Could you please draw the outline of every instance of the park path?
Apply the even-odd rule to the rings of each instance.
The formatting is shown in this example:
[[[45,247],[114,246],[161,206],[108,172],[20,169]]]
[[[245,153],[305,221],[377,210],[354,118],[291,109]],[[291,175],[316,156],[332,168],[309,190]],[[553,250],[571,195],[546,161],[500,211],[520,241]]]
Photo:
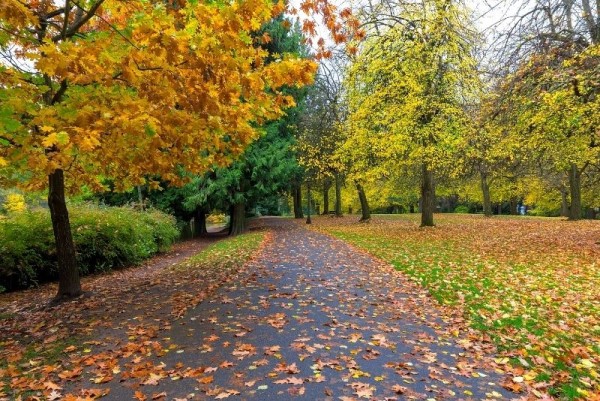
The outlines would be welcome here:
[[[162,352],[148,352],[151,357],[121,362],[119,377],[102,385],[111,390],[102,400],[152,399],[169,400],[344,400],[455,400],[512,399],[517,397],[500,386],[504,377],[495,370],[493,361],[487,351],[492,346],[462,336],[442,320],[442,315],[425,292],[388,266],[340,241],[307,229],[291,220],[267,218],[260,221],[272,231],[272,239],[244,271],[238,280],[225,285],[166,330],[159,333]],[[81,383],[85,387],[98,385]]]

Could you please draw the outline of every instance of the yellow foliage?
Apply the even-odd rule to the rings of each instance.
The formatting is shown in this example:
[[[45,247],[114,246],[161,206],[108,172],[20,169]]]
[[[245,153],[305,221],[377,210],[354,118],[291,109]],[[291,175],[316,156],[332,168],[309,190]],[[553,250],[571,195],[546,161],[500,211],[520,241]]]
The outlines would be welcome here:
[[[24,196],[16,193],[12,193],[7,195],[3,207],[6,211],[10,213],[19,212],[25,211],[27,208]]]
[[[119,191],[145,182],[148,176],[158,176],[174,184],[181,183],[180,169],[200,174],[216,166],[227,166],[261,135],[258,126],[266,121],[280,117],[286,108],[293,106],[293,99],[279,91],[283,86],[301,86],[311,83],[316,69],[313,61],[285,54],[278,62],[266,63],[267,51],[255,45],[251,34],[274,16],[283,12],[282,4],[275,4],[270,0],[255,0],[220,3],[182,2],[177,8],[154,2],[107,0],[93,12],[102,17],[88,19],[83,26],[62,31],[64,11],[52,2],[8,0],[0,5],[0,21],[11,46],[21,50],[13,55],[19,64],[35,66],[34,77],[8,64],[0,67],[0,167],[8,164],[13,172],[27,172],[25,183],[23,174],[1,174],[0,184],[21,186],[31,190],[45,188],[48,175],[57,169],[64,169],[71,190],[76,191],[85,185],[101,191],[100,177],[113,179]],[[41,40],[30,33],[52,12],[53,16]]]
[[[406,180],[405,172],[418,177],[421,173],[414,168],[425,165],[430,171],[443,172],[453,175],[458,172],[456,160],[462,136],[474,128],[464,103],[478,98],[480,81],[475,68],[476,63],[470,51],[476,40],[472,35],[467,12],[455,3],[430,0],[405,5],[401,19],[412,22],[389,27],[364,41],[358,55],[349,69],[345,82],[348,101],[348,116],[344,129],[348,136],[338,154],[349,168],[348,177],[352,180],[359,180],[366,186],[380,187],[391,185],[387,198],[393,198],[400,188],[407,194],[413,193],[419,180]],[[383,201],[380,190],[376,202]]]

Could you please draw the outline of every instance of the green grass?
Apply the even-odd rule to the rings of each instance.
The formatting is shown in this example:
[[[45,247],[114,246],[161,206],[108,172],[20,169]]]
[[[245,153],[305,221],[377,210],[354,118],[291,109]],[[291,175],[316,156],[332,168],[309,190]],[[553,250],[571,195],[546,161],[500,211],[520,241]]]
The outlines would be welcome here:
[[[251,232],[228,238],[210,245],[197,254],[178,265],[173,267],[174,270],[181,271],[187,271],[209,267],[223,269],[228,269],[243,265],[254,253],[259,247],[265,237],[265,232],[260,231],[256,232]]]

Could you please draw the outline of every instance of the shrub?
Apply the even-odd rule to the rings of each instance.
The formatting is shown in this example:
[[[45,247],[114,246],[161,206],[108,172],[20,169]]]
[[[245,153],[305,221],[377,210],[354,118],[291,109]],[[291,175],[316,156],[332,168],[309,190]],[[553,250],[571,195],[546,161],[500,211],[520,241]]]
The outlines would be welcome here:
[[[223,224],[227,223],[229,217],[222,213],[213,213],[209,215],[208,215],[206,219],[206,222],[210,224]]]
[[[469,207],[464,205],[459,205],[454,209],[454,213],[459,213],[464,214],[469,213]]]
[[[6,199],[3,207],[6,212],[11,213],[20,212],[25,211],[27,207],[26,205],[25,198],[23,195],[16,193],[11,193],[6,195]]]
[[[70,218],[80,272],[83,275],[139,263],[154,254],[167,250],[178,236],[174,218],[163,213],[153,210],[145,212],[136,211],[129,208],[101,207],[81,205],[70,208]],[[42,209],[15,214],[6,219],[0,221],[0,281],[7,290],[31,287],[46,281],[55,280],[58,276],[56,251],[49,211]]]

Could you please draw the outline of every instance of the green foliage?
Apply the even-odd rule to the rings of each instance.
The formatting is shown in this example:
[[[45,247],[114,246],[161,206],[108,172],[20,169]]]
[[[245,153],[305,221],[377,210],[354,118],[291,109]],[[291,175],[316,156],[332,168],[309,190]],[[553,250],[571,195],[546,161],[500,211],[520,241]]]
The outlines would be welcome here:
[[[464,205],[459,205],[454,209],[454,213],[464,214],[468,214],[469,212],[469,207]]]
[[[297,162],[293,148],[298,119],[303,108],[303,103],[307,90],[295,87],[284,87],[281,92],[294,98],[296,106],[288,109],[283,117],[257,128],[261,133],[260,138],[253,142],[237,160],[227,167],[214,166],[212,171],[200,176],[194,176],[188,184],[180,188],[170,188],[143,194],[152,206],[176,216],[178,220],[187,221],[193,217],[196,210],[208,211],[216,209],[226,212],[234,204],[244,202],[247,210],[261,209],[272,214],[277,213],[278,198],[289,189],[291,181],[295,181],[302,171]],[[281,15],[263,26],[256,36],[268,35],[270,40],[260,45],[271,54],[265,62],[274,62],[284,54],[306,57],[308,52],[303,44],[300,29],[297,25],[291,28],[288,20]],[[137,194],[133,191],[126,194],[103,194],[103,201],[112,204],[122,204],[130,202],[137,203]]]
[[[172,217],[155,210],[140,212],[127,208],[100,208],[87,205],[72,206],[70,214],[80,273],[87,274],[104,271],[114,268],[138,263],[159,252],[166,251],[178,236],[178,231]],[[0,222],[0,279],[7,290],[30,287],[43,282],[56,279],[58,274],[56,252],[50,216],[47,210],[40,209],[16,214]]]

